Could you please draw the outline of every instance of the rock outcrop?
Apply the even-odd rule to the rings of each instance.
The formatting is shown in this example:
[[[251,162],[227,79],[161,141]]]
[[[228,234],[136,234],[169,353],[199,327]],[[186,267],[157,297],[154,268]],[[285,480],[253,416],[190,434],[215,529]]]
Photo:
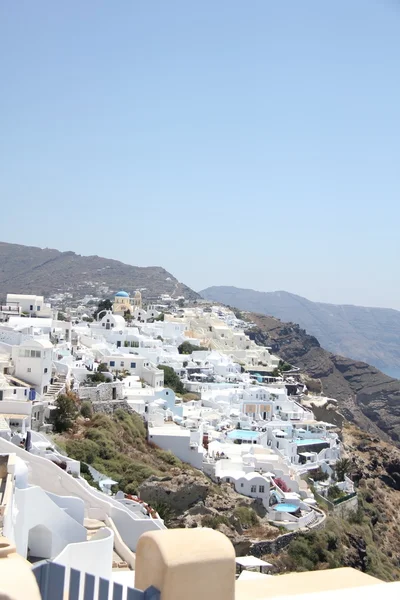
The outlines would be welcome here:
[[[239,494],[228,484],[216,485],[201,473],[190,469],[185,470],[172,470],[171,475],[166,477],[160,477],[152,476],[142,483],[138,490],[140,498],[156,509],[168,522],[168,527],[186,527],[191,528],[205,526],[217,529],[229,537],[238,553],[246,553],[250,551],[255,541],[277,538],[278,530],[269,524],[265,517],[266,512],[260,500],[255,500]],[[252,523],[247,522],[250,515],[252,519]],[[244,508],[244,513],[238,510]]]

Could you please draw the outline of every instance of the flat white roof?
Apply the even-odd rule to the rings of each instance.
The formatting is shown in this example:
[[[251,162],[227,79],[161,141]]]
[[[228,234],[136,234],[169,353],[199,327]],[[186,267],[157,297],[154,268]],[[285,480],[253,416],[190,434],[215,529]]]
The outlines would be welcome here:
[[[155,427],[149,428],[149,436],[159,436],[163,435],[168,436],[173,436],[190,437],[190,430],[182,428],[178,426],[167,425],[163,427]]]
[[[236,563],[242,566],[247,567],[272,567],[273,565],[263,560],[253,556],[245,556],[241,557],[237,557],[236,559]]]

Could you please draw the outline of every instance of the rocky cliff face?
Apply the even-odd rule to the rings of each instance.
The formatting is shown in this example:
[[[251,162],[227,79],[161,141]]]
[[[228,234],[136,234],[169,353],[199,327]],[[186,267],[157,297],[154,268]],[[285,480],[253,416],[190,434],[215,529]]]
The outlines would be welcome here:
[[[347,419],[354,422],[362,429],[378,436],[382,439],[400,442],[400,381],[389,377],[370,365],[334,354],[323,349],[316,338],[307,334],[300,326],[292,323],[284,323],[277,319],[267,316],[249,313],[248,318],[256,325],[247,332],[258,344],[268,346],[287,362],[299,367],[312,378],[320,382],[323,393],[339,401],[339,410]]]

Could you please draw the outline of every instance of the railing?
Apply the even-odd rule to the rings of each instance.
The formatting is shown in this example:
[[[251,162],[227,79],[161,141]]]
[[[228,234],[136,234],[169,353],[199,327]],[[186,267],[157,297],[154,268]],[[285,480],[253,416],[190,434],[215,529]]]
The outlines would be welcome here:
[[[42,600],[63,600],[67,598],[70,600],[79,600],[80,597],[84,600],[108,600],[109,597],[115,600],[160,600],[160,593],[156,588],[151,587],[144,591],[133,588],[125,588],[119,584],[105,579],[99,578],[97,582],[95,576],[72,569],[51,562],[43,561],[33,566],[32,570],[36,578],[40,592]]]

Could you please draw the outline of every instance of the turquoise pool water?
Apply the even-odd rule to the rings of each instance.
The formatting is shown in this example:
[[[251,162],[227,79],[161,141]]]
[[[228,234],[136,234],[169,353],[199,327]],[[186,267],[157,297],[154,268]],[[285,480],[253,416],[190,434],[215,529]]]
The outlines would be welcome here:
[[[317,438],[312,438],[308,439],[296,440],[295,443],[299,446],[309,445],[316,444],[326,443],[328,441],[326,440],[325,440]]]
[[[291,513],[297,511],[299,507],[293,504],[287,503],[279,503],[273,507],[274,510],[278,512],[287,512]]]
[[[228,433],[228,437],[231,439],[249,440],[253,440],[260,436],[260,432],[256,431],[244,430],[235,430]]]

